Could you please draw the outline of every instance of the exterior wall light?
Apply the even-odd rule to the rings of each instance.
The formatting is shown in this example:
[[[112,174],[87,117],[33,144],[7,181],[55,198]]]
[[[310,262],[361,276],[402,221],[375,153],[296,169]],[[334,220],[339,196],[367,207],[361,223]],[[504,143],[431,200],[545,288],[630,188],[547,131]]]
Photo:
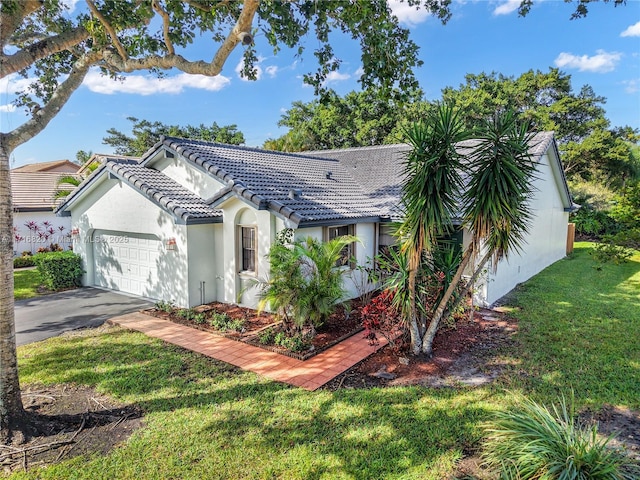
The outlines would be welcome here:
[[[176,239],[174,238],[169,238],[166,242],[166,247],[168,251],[175,251],[177,246]]]

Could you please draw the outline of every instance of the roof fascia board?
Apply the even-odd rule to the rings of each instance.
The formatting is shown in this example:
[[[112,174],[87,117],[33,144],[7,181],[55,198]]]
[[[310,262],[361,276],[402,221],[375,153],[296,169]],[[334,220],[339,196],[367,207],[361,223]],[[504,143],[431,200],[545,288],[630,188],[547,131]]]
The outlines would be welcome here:
[[[16,213],[24,213],[45,212],[54,213],[54,208],[50,207],[25,207],[13,206],[13,212]]]
[[[365,223],[384,223],[379,220],[381,217],[374,216],[370,217],[350,218],[342,218],[325,220],[321,220],[315,221],[313,220],[303,221],[298,224],[298,228],[314,227],[323,226],[334,226],[356,224]],[[387,224],[390,222],[383,222]]]
[[[568,211],[565,209],[572,209],[574,204],[572,198],[563,169],[557,144],[554,137],[550,145],[547,149],[545,153],[548,153],[553,174],[556,184],[559,188],[562,194],[565,211]]]

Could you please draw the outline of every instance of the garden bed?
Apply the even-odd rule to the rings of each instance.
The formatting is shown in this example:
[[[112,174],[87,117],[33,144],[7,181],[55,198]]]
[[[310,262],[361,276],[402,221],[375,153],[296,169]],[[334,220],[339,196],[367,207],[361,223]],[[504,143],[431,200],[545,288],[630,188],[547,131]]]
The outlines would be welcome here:
[[[282,340],[285,336],[282,322],[273,314],[264,312],[259,313],[255,310],[237,305],[218,302],[214,302],[191,309],[181,309],[159,301],[154,308],[143,310],[143,313],[235,340],[244,342],[277,353],[301,360],[306,360],[347,338],[363,330],[360,313],[362,302],[355,298],[349,308],[339,306],[323,325],[317,328],[314,337],[299,340],[289,341],[293,348],[289,349],[273,342],[277,339]]]

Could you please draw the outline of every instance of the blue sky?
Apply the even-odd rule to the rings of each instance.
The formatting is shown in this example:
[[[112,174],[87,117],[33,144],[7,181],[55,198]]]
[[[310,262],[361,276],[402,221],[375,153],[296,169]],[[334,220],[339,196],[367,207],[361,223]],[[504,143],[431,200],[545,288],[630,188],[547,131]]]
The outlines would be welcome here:
[[[611,4],[591,3],[588,18],[569,21],[573,6],[558,0],[536,1],[528,17],[518,18],[516,9],[521,0],[454,1],[452,19],[443,27],[438,20],[402,4],[390,3],[404,25],[410,27],[424,65],[415,72],[428,99],[439,99],[443,87],[461,85],[466,73],[497,72],[511,76],[517,76],[531,69],[545,71],[554,66],[571,75],[573,88],[577,93],[583,84],[591,84],[596,94],[608,98],[605,108],[612,125],[640,128],[640,1],[628,0],[627,6],[614,8]],[[307,52],[301,61],[292,52],[282,51],[276,57],[259,35],[255,42],[261,59],[259,80],[255,82],[242,81],[237,72],[241,51],[236,51],[229,59],[220,77],[211,78],[170,73],[168,79],[160,81],[143,71],[129,76],[125,82],[116,82],[92,72],[60,113],[41,134],[15,150],[11,166],[67,158],[73,160],[80,149],[97,153],[111,153],[110,148],[101,143],[107,129],[113,127],[128,133],[130,128],[129,116],[172,124],[236,124],[245,135],[247,146],[261,146],[266,138],[279,136],[286,131],[276,125],[283,112],[296,100],[307,101],[313,100],[313,90],[302,83],[302,75],[316,68],[312,53],[315,43],[312,38],[306,42]],[[343,61],[340,71],[333,76],[329,85],[341,94],[359,88],[357,81],[360,66],[358,45],[345,38],[337,37],[336,54]],[[13,110],[9,105],[21,80],[14,77],[0,81],[0,127],[4,132],[21,124],[25,118],[20,109]],[[192,60],[200,53],[209,59],[214,49],[203,42],[188,54]]]

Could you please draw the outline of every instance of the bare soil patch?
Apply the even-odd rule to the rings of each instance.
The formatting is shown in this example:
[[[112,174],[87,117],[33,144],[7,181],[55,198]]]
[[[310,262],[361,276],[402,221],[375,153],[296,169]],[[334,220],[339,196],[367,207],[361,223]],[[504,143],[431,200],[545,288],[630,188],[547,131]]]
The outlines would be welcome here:
[[[600,435],[609,436],[613,435],[610,445],[626,449],[630,456],[640,462],[640,411],[634,411],[627,408],[618,407],[610,405],[606,405],[597,411],[590,410],[586,410],[580,413],[579,419],[586,424],[597,424]]]
[[[31,437],[28,442],[17,445],[0,445],[0,463],[6,473],[17,470],[25,470],[37,465],[47,465],[81,455],[105,454],[125,440],[142,425],[142,412],[134,406],[121,404],[89,387],[66,385],[43,387],[31,386],[23,390],[22,395],[28,423],[32,427]]]

